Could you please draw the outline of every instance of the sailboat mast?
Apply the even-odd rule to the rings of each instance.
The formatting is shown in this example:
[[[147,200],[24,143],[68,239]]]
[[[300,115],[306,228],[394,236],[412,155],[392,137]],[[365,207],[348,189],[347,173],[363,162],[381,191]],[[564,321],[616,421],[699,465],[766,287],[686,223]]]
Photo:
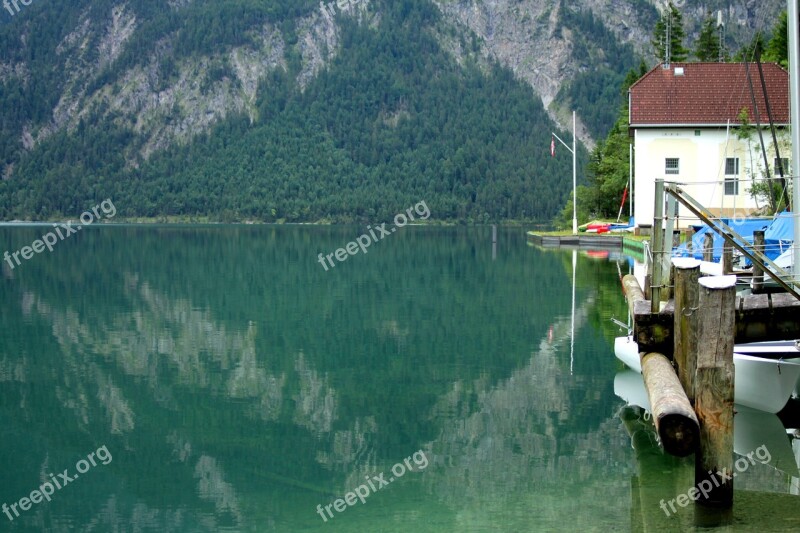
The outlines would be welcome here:
[[[798,7],[799,0],[787,0],[788,30],[789,38],[790,84],[791,132],[792,136],[792,173],[793,193],[792,212],[794,233],[793,238],[793,261],[792,276],[796,287],[800,287],[800,278],[796,275],[800,267],[800,220],[797,215],[800,211],[800,180],[798,176],[800,169],[800,57],[800,42],[799,27],[800,23]]]

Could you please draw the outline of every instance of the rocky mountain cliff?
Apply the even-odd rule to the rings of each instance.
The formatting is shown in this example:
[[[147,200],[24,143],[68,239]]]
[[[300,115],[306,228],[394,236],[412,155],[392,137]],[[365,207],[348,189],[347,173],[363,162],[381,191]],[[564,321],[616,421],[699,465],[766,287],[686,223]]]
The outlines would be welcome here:
[[[617,59],[607,55],[609,51],[596,43],[592,53],[576,58],[575,48],[581,41],[580,29],[565,24],[564,8],[589,11],[619,43],[629,45],[649,66],[656,63],[651,44],[653,29],[667,2],[656,0],[581,0],[575,3],[550,0],[482,0],[453,2],[445,0],[435,0],[447,19],[461,28],[468,29],[480,37],[483,53],[499,60],[532,86],[556,120],[568,126],[566,107],[571,103],[566,98],[559,100],[559,93],[580,74],[594,71],[601,65],[614,66]],[[777,16],[786,6],[783,0],[694,1],[678,0],[672,3],[682,11],[689,44],[693,43],[699,33],[702,22],[707,16],[722,12],[728,46],[734,50],[748,42],[757,31],[769,31],[774,25]],[[584,128],[580,138],[591,146],[594,140]],[[594,35],[582,36],[591,40]]]

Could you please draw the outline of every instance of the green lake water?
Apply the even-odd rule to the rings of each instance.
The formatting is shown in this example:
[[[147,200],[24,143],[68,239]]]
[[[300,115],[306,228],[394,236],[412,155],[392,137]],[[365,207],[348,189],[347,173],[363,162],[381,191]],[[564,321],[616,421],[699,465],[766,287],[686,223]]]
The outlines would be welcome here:
[[[527,245],[521,229],[500,229],[495,251],[490,228],[405,227],[325,272],[317,256],[334,252],[365,232],[361,227],[273,226],[107,226],[88,228],[12,268],[4,260],[0,269],[0,504],[17,507],[0,516],[0,531],[99,531],[474,532],[690,530],[700,519],[690,505],[668,519],[657,504],[691,488],[692,463],[663,457],[652,442],[652,433],[614,392],[615,375],[623,368],[613,356],[613,338],[621,332],[609,318],[627,319],[618,276],[628,264],[578,254],[573,309],[572,252],[542,251]],[[791,478],[760,463],[737,479],[737,503],[728,530],[800,531],[800,498],[789,495]],[[19,250],[49,230],[50,226],[0,227],[0,252]],[[42,502],[19,502],[63,472],[73,478]],[[365,502],[349,496],[360,486]]]

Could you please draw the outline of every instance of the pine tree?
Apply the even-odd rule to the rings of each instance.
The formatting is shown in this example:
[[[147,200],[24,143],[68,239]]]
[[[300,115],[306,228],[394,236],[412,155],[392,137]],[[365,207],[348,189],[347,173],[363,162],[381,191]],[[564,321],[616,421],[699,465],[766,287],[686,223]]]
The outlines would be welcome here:
[[[694,54],[700,62],[715,62],[720,61],[721,46],[719,33],[717,25],[713,15],[709,14],[703,23],[700,34],[696,43],[696,49]]]
[[[781,15],[772,35],[771,39],[766,47],[764,57],[764,61],[773,61],[781,64],[784,68],[788,68],[788,18],[787,13],[785,10]]]
[[[659,20],[655,27],[653,39],[650,43],[653,45],[656,57],[663,62],[682,62],[686,60],[688,56],[688,51],[683,44],[685,39],[685,31],[683,25],[682,13],[669,1],[666,11]],[[669,57],[667,57],[667,37],[668,33],[670,46]]]

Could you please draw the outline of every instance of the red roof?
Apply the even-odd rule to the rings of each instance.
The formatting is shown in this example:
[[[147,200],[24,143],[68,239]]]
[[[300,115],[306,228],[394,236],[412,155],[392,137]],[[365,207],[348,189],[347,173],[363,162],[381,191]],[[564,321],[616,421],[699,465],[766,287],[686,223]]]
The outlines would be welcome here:
[[[672,125],[693,126],[714,125],[739,124],[738,114],[746,107],[752,124],[755,120],[745,63],[672,63],[668,69],[659,64],[630,87],[630,124],[635,127]],[[774,63],[764,63],[762,66],[774,122],[780,124],[790,124],[789,97],[789,72]],[[750,62],[750,73],[762,125],[769,122],[757,65]]]

